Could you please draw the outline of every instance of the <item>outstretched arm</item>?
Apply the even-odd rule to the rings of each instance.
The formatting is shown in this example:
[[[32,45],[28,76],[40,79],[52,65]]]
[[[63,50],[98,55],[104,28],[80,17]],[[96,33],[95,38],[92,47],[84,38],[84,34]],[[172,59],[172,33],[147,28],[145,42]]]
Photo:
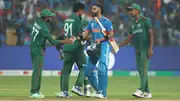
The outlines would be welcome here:
[[[119,44],[119,47],[121,47],[127,44],[132,40],[133,36],[132,34],[129,34],[126,40],[125,40]]]
[[[70,44],[74,42],[72,39],[68,39],[60,40],[54,40],[48,31],[44,30],[43,29],[44,33],[43,31],[45,37],[46,37],[49,42],[53,45],[62,44]]]

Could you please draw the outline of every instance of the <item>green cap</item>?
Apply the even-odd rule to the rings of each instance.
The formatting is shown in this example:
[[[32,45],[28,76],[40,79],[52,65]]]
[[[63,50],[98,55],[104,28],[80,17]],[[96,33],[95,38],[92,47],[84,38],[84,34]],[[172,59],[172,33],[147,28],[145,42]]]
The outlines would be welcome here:
[[[42,17],[55,16],[55,14],[54,13],[50,13],[52,12],[48,9],[45,9],[40,12],[41,16]]]
[[[141,7],[137,4],[132,4],[131,6],[127,8],[129,10],[136,9],[140,11],[141,13]]]

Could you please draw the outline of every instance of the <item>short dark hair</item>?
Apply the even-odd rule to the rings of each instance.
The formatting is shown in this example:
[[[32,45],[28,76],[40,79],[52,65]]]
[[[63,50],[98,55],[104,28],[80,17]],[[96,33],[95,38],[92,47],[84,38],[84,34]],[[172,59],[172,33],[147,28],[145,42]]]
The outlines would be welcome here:
[[[101,10],[101,14],[103,14],[104,10],[104,6],[101,4],[97,3],[92,6],[96,6],[100,8]]]
[[[73,5],[73,11],[74,13],[78,11],[80,10],[78,9],[85,9],[85,5],[83,3],[79,2],[78,2],[74,4]]]

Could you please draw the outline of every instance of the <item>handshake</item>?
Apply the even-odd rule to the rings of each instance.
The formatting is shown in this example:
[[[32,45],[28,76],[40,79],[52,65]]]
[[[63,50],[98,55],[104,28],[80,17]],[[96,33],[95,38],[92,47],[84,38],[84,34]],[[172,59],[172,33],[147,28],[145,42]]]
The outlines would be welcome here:
[[[66,44],[73,44],[74,42],[77,38],[73,36],[68,39],[62,40],[61,39],[61,43]]]

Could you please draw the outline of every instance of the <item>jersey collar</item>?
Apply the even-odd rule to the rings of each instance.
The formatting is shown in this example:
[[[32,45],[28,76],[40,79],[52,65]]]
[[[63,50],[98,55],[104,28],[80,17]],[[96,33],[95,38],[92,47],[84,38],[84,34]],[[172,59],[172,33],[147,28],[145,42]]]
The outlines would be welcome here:
[[[134,23],[138,23],[140,20],[141,22],[142,16],[139,16],[141,17],[137,20],[134,20]]]
[[[74,13],[71,15],[78,17],[76,18],[80,19],[79,16],[78,16]]]
[[[102,20],[104,18],[103,14],[99,20]],[[95,19],[94,18],[94,20],[95,20]]]

